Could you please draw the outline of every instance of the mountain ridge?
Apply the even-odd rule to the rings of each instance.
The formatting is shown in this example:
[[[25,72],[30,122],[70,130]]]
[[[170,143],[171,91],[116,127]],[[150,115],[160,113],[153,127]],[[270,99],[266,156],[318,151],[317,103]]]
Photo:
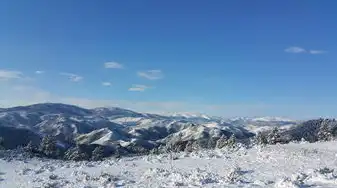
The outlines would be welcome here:
[[[26,130],[37,136],[34,140],[38,140],[47,135],[53,136],[59,141],[65,143],[74,143],[106,145],[116,147],[122,145],[128,145],[128,143],[138,144],[142,147],[153,147],[163,144],[163,142],[177,142],[182,140],[199,140],[213,138],[218,138],[222,135],[228,137],[232,134],[239,138],[250,137],[256,135],[251,129],[266,127],[269,122],[266,118],[261,121],[256,121],[250,118],[244,118],[231,120],[219,117],[214,117],[205,115],[183,114],[176,113],[172,116],[168,115],[143,113],[117,107],[105,107],[89,109],[83,108],[73,105],[57,103],[41,103],[32,105],[5,108],[0,111],[0,130],[10,127],[12,131],[17,130]],[[296,122],[270,121],[271,124],[281,127],[287,123],[296,124]]]

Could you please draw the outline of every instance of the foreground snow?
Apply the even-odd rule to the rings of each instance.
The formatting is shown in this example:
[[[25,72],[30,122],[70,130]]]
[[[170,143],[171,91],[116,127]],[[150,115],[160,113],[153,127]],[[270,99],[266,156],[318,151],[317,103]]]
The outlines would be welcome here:
[[[122,187],[276,187],[280,188],[303,187],[337,187],[337,176],[330,170],[337,169],[337,142],[326,142],[324,143],[275,145],[262,148],[243,149],[233,152],[227,152],[223,150],[213,150],[196,152],[188,154],[184,153],[169,155],[154,155],[142,157],[124,158],[120,160],[110,159],[100,162],[72,162],[52,160],[30,159],[23,159],[17,158],[13,160],[9,157],[0,158],[0,187],[13,188],[53,187],[58,188],[99,188]],[[319,170],[328,167],[329,169]]]

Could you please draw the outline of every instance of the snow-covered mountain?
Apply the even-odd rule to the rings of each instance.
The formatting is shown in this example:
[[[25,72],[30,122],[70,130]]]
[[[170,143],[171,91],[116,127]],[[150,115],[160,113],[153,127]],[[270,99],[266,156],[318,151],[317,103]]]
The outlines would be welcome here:
[[[243,127],[248,130],[255,133],[262,131],[268,130],[274,127],[277,127],[281,129],[288,129],[300,123],[300,121],[291,120],[287,118],[277,117],[255,117],[251,118],[245,117],[238,117],[234,118],[223,120],[223,121],[235,126],[239,126]]]
[[[60,141],[66,143],[94,144],[110,146],[120,146],[127,145],[131,143],[155,147],[156,145],[179,140],[191,140],[204,139],[214,137],[219,137],[222,135],[229,136],[233,134],[239,138],[246,138],[254,135],[255,130],[269,128],[272,126],[277,126],[281,127],[296,124],[296,122],[279,118],[243,118],[227,119],[199,114],[186,113],[182,114],[168,114],[162,115],[135,112],[130,110],[119,108],[104,108],[86,109],[71,105],[63,104],[46,103],[27,106],[22,106],[4,109],[0,110],[0,136],[6,139],[11,139],[7,132],[20,132],[21,136],[30,139],[16,139],[22,141],[14,142],[10,146],[21,145],[29,140],[37,141],[45,135],[53,135]]]
[[[186,112],[184,113],[167,113],[161,114],[164,116],[173,118],[178,119],[188,119],[192,120],[190,119],[201,120],[208,121],[208,120],[210,121],[218,119],[218,117],[206,115],[207,114],[198,113],[194,113]]]

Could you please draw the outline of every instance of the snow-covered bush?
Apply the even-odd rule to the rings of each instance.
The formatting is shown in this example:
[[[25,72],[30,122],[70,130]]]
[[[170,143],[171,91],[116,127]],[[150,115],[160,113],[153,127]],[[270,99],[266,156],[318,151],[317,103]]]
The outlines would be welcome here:
[[[197,169],[192,171],[190,175],[188,175],[188,181],[190,185],[198,186],[199,187],[208,184],[212,184],[221,183],[223,182],[222,177],[221,178],[218,174],[211,172],[198,168]]]
[[[231,184],[240,182],[241,180],[242,172],[241,168],[237,167],[230,169],[230,171],[229,172],[225,178],[225,180],[226,182]]]
[[[304,185],[306,180],[308,179],[308,175],[304,173],[296,173],[298,174],[294,174],[291,179],[294,183],[295,184],[299,186]]]
[[[277,188],[299,188],[301,187],[289,178],[284,178],[282,179],[281,179],[276,182],[274,187]]]
[[[223,148],[226,144],[226,140],[227,140],[225,135],[223,135],[217,140],[216,144],[216,148]]]
[[[45,188],[59,188],[59,183],[57,182],[49,183],[51,182],[47,182],[42,186]]]
[[[321,174],[327,174],[335,172],[334,171],[334,169],[331,169],[327,167],[322,168],[318,169],[315,171]]]
[[[91,157],[86,150],[82,146],[78,145],[77,146],[69,149],[65,152],[64,157],[67,160],[81,161],[82,160],[89,160]]]

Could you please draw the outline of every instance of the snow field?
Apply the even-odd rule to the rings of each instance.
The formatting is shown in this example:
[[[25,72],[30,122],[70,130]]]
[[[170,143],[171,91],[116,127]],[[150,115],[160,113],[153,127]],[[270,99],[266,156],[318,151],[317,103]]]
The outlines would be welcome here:
[[[104,161],[94,162],[75,162],[33,158],[29,159],[10,156],[7,151],[0,154],[0,188],[32,188],[41,187],[64,188],[99,188],[122,187],[225,187],[273,187],[280,188],[303,187],[337,187],[337,173],[333,170],[337,170],[337,142],[319,142],[317,143],[292,143],[284,145],[277,145],[247,149],[243,148],[233,152],[225,150],[209,150],[186,153],[166,154],[124,158],[118,160],[110,158]]]

